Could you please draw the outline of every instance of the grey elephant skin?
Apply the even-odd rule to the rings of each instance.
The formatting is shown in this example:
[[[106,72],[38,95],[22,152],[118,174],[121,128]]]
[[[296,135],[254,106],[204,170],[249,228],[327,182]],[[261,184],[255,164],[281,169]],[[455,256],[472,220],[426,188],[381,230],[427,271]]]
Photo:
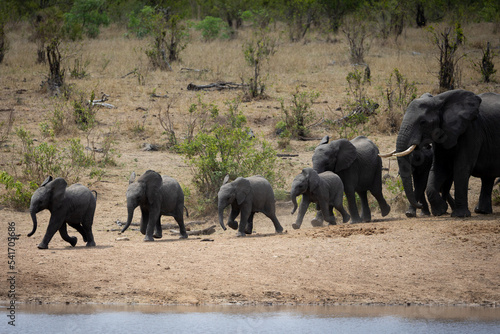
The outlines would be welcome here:
[[[188,238],[184,222],[184,195],[181,187],[175,179],[167,176],[162,176],[158,173],[149,169],[135,181],[135,173],[132,173],[126,194],[128,215],[126,224],[123,228],[121,232],[125,232],[132,222],[134,211],[139,205],[141,211],[140,230],[143,235],[145,235],[144,241],[154,241],[154,238],[162,238],[161,216],[171,216],[175,219],[179,226],[181,238]]]
[[[386,216],[390,211],[390,207],[383,196],[382,191],[382,163],[377,146],[370,140],[363,136],[358,136],[350,141],[346,139],[340,139],[329,142],[326,140],[316,148],[312,158],[313,164],[313,169],[320,173],[327,171],[331,171],[337,174],[340,178],[344,186],[344,190],[347,200],[352,223],[367,222],[371,221],[371,213],[368,202],[367,195],[368,190],[375,197],[380,207],[382,216]],[[362,206],[362,212],[361,216],[359,215],[355,197],[355,193],[358,193]],[[317,216],[315,219],[321,220],[321,216]]]
[[[491,194],[495,178],[500,175],[500,130],[500,95],[493,93],[486,93],[479,95],[463,90],[452,90],[435,96],[425,94],[411,102],[404,116],[396,143],[396,151],[401,152],[432,143],[434,150],[434,160],[427,185],[426,193],[434,215],[441,215],[446,213],[448,206],[440,193],[451,177],[455,188],[455,206],[452,210],[451,216],[466,217],[471,215],[468,206],[468,184],[470,176],[481,177],[481,191],[478,204],[475,208],[475,213],[492,213]],[[411,176],[411,164],[409,156],[398,157],[398,164],[406,195],[410,203],[416,207],[420,206],[414,192]]]
[[[28,234],[28,238],[36,232],[37,226],[37,213],[46,209],[50,211],[51,214],[46,233],[42,241],[38,246],[39,249],[47,249],[49,242],[58,230],[62,238],[74,247],[77,242],[77,238],[69,236],[67,230],[67,224],[76,229],[81,235],[87,246],[96,246],[92,231],[92,227],[96,205],[96,196],[86,187],[80,184],[74,184],[68,187],[66,181],[62,178],[53,179],[50,175],[35,192],[32,196],[30,206],[30,212],[33,223],[33,230]]]
[[[276,233],[282,233],[283,229],[276,216],[275,211],[275,199],[273,190],[270,184],[264,177],[258,176],[252,176],[247,178],[239,177],[233,181],[222,185],[218,193],[218,210],[219,222],[222,228],[226,230],[223,220],[223,215],[224,209],[231,204],[231,211],[228,220],[228,226],[235,230],[238,229],[237,236],[242,237],[246,234],[251,234],[253,230],[253,218],[255,213],[261,212],[271,219],[274,225]],[[239,227],[235,219],[240,214],[241,214]]]
[[[432,144],[429,143],[413,150],[413,151],[409,153],[409,161],[411,166],[411,170],[415,197],[418,203],[422,204],[421,211],[423,216],[429,216],[430,214],[429,206],[425,196],[425,192],[434,157],[434,154]],[[451,175],[443,184],[441,191],[442,198],[447,201],[452,209],[455,207],[453,198],[450,193],[450,191],[453,181]],[[410,203],[406,212],[405,211],[406,216],[410,218],[417,217],[417,207],[416,207]],[[394,156],[395,151],[391,153],[383,155],[383,157],[387,157]]]
[[[294,207],[291,213],[294,214],[297,209],[297,196],[302,195],[302,199],[296,221],[292,226],[295,229],[299,229],[303,221],[304,216],[311,202],[316,203],[319,207],[325,220],[332,225],[336,225],[336,220],[333,211],[333,207],[341,213],[344,223],[349,221],[350,217],[343,207],[343,197],[344,189],[343,184],[339,176],[332,172],[328,171],[318,174],[313,168],[304,168],[301,173],[294,178],[291,188],[291,199]]]

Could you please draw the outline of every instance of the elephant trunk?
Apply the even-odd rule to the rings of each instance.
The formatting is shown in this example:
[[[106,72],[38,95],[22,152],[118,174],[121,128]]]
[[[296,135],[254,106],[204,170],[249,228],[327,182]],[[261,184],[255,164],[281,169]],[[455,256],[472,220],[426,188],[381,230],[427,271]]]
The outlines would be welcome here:
[[[224,219],[223,216],[224,207],[220,205],[219,204],[218,212],[219,222],[222,229],[225,230],[227,229],[224,224],[223,219]]]
[[[31,217],[33,222],[33,227],[32,231],[26,236],[30,237],[36,232],[37,226],[37,222],[36,211],[34,210],[30,210]]]
[[[397,158],[399,169],[400,177],[401,177],[406,196],[411,205],[415,207],[421,209],[423,204],[418,203],[416,199],[413,187],[412,176],[412,168],[409,155],[405,155]],[[400,134],[398,134],[396,149],[397,152],[404,152],[411,146],[405,134],[408,131],[400,130]],[[404,129],[404,125],[402,125],[400,129]]]
[[[134,210],[135,208],[131,206],[127,206],[128,210],[128,213],[126,225],[122,228],[121,233],[122,233],[127,230],[130,225],[132,222]]]

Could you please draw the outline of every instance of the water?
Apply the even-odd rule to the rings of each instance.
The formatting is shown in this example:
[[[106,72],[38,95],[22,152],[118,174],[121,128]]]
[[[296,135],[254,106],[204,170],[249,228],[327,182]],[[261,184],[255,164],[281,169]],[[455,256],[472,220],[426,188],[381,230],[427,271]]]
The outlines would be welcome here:
[[[500,333],[500,308],[439,307],[341,306],[315,307],[311,306],[295,307],[278,307],[216,306],[212,307],[150,306],[70,305],[18,305],[14,327],[7,325],[8,318],[2,320],[0,333],[21,333],[25,334],[38,333],[56,334],[61,333],[155,333],[455,333]]]

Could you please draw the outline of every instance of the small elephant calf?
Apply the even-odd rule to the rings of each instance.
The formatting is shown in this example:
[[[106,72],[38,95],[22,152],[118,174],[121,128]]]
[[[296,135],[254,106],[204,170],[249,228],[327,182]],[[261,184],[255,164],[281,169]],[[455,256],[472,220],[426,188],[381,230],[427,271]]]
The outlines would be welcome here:
[[[80,184],[74,184],[68,187],[66,181],[62,178],[53,179],[50,175],[35,192],[32,196],[30,206],[30,212],[33,223],[33,230],[28,235],[28,237],[32,236],[35,232],[37,228],[37,221],[36,214],[41,211],[47,209],[52,213],[49,222],[46,233],[42,241],[38,246],[39,249],[46,249],[54,234],[58,231],[63,239],[73,246],[77,244],[77,238],[68,236],[66,223],[75,229],[82,235],[83,239],[87,246],[96,246],[92,231],[92,227],[96,205],[96,198],[88,188]]]
[[[333,208],[336,208],[342,215],[344,224],[350,220],[350,216],[343,207],[343,195],[344,189],[343,184],[339,176],[332,172],[328,171],[318,174],[313,168],[304,168],[302,173],[296,176],[292,184],[291,193],[291,198],[294,205],[292,214],[296,212],[297,206],[296,196],[302,195],[302,201],[300,205],[299,212],[296,221],[292,226],[295,229],[299,229],[302,223],[305,214],[311,202],[316,203],[321,211],[325,220],[332,225],[336,225],[336,220],[333,214]]]

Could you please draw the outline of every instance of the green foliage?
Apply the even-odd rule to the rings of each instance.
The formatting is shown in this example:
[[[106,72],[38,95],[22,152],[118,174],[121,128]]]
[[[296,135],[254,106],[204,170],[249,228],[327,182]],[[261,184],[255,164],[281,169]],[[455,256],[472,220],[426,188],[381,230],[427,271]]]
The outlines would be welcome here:
[[[351,63],[356,64],[361,64],[365,63],[364,58],[370,47],[369,39],[373,30],[371,26],[371,22],[364,17],[361,13],[357,13],[345,17],[342,24],[341,29],[345,36],[349,45]]]
[[[151,33],[153,29],[153,24],[155,20],[155,10],[150,6],[145,6],[138,12],[133,12],[129,14],[129,21],[127,27],[129,31],[133,33],[139,38],[143,38]]]
[[[253,70],[253,75],[249,82],[249,94],[251,98],[261,97],[264,96],[265,84],[261,74],[262,66],[269,61],[270,57],[275,54],[276,51],[277,41],[269,36],[269,29],[260,29],[254,33],[253,39],[243,45],[244,56],[247,63]]]
[[[195,29],[201,31],[203,40],[207,42],[212,41],[218,38],[224,39],[228,39],[231,35],[230,33],[230,29],[227,23],[220,18],[211,16],[206,16],[205,18],[196,25],[195,24]]]
[[[486,47],[482,49],[483,56],[482,57],[481,62],[473,63],[474,67],[480,71],[483,82],[488,83],[492,81],[492,76],[498,71],[494,68],[494,64],[493,59],[498,55],[490,49],[490,44],[488,41]]]
[[[45,48],[48,43],[55,39],[58,40],[62,38],[62,27],[64,24],[64,16],[62,11],[56,6],[51,6],[51,7],[40,9],[33,17],[32,24],[32,31],[31,40],[37,44],[37,63],[46,63],[46,53]]]
[[[264,140],[259,140],[249,136],[249,129],[245,126],[246,120],[242,113],[237,111],[234,103],[230,103],[229,111],[225,115],[225,121],[216,123],[209,129],[197,133],[191,141],[184,141],[181,145],[181,150],[194,170],[194,183],[199,193],[206,199],[213,199],[221,185],[225,175],[230,175],[233,179],[239,176],[245,177],[257,174],[264,176],[272,183],[277,182],[278,178],[275,172],[276,159],[276,152],[272,149],[271,145]]]
[[[78,79],[82,79],[88,76],[89,76],[89,74],[86,70],[90,63],[90,61],[88,60],[83,61],[81,54],[80,57],[75,58],[74,60],[74,64],[73,68],[70,68],[70,76],[73,78]]]
[[[394,68],[386,82],[387,86],[381,89],[381,94],[386,104],[385,110],[381,113],[379,118],[384,118],[384,127],[390,133],[398,133],[402,119],[406,109],[410,102],[417,97],[417,90],[415,82],[409,82],[407,78],[396,68]]]
[[[90,38],[96,38],[100,32],[99,28],[103,25],[106,26],[109,24],[109,19],[106,12],[106,0],[75,0],[70,12],[65,14],[65,29],[71,39],[74,40],[81,39],[83,34]]]
[[[283,99],[280,100],[281,106],[281,116],[282,120],[278,123],[276,128],[280,133],[280,137],[287,137],[288,135],[293,138],[305,137],[309,135],[309,131],[308,126],[315,120],[316,116],[315,112],[311,108],[312,105],[319,96],[319,93],[313,91],[309,92],[300,92],[297,90],[292,96],[291,104],[287,107]]]
[[[5,187],[6,193],[1,196],[0,199],[3,204],[16,209],[21,210],[29,208],[30,203],[33,192],[38,188],[38,185],[34,182],[31,181],[25,184],[20,181],[16,179],[5,171],[0,171],[0,184],[3,184]]]
[[[88,102],[85,98],[83,93],[79,93],[79,98],[72,101],[73,111],[75,122],[78,128],[83,131],[87,131],[93,128],[96,122],[96,113],[97,111],[93,108],[92,104]],[[90,98],[90,101],[93,101],[95,98],[95,93],[92,91]]]

